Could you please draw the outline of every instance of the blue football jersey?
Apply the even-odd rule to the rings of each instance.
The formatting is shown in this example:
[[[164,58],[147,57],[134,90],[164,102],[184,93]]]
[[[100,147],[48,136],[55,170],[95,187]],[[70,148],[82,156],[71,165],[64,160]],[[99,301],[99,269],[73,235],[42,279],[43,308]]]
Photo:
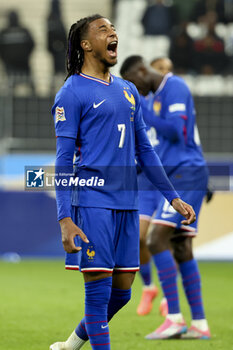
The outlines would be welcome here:
[[[90,186],[75,186],[72,195],[72,204],[87,207],[99,207],[117,209],[137,209],[137,182],[135,162],[135,131],[145,128],[141,111],[138,92],[133,84],[112,75],[110,83],[81,73],[70,76],[56,96],[52,112],[54,117],[56,136],[70,137],[76,139],[75,175],[80,178],[104,180],[100,186]]]
[[[202,149],[196,124],[196,120],[194,102],[190,91],[183,79],[170,73],[168,73],[153,96],[148,100],[148,108],[152,111],[153,109],[154,118],[160,118],[176,122],[177,118],[181,118],[182,122],[182,138],[175,142],[172,142],[163,135],[157,133],[156,137],[157,141],[156,150],[165,169],[169,169],[169,172],[178,167],[193,167],[205,166],[205,161],[203,157]]]

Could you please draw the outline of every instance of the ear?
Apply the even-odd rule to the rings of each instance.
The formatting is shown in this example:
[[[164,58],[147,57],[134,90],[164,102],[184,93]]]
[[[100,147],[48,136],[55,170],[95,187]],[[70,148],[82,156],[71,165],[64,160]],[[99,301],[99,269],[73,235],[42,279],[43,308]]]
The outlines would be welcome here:
[[[92,47],[90,42],[87,40],[82,40],[81,42],[81,46],[84,51],[88,52],[92,51]]]
[[[138,71],[139,75],[144,77],[148,72],[147,68],[143,65],[141,65],[138,67]]]

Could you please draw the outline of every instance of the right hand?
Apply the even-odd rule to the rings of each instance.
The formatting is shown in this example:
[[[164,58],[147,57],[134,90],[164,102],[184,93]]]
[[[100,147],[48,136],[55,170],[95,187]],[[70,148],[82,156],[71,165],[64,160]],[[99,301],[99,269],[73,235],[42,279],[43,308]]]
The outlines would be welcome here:
[[[75,246],[74,239],[77,235],[78,236],[82,239],[83,242],[88,243],[89,243],[89,241],[83,231],[76,225],[75,225],[70,217],[66,217],[59,221],[61,229],[62,237],[62,241],[64,249],[67,253],[76,253],[78,252],[83,248]]]

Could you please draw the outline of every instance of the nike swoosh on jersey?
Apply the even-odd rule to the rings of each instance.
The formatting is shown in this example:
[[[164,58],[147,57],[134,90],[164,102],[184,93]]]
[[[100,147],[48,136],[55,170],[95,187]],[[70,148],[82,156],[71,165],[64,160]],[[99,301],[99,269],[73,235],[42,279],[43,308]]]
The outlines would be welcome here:
[[[103,326],[102,324],[101,328],[103,329],[108,327],[108,325]]]
[[[103,100],[99,103],[97,105],[94,101],[93,105],[93,108],[97,108],[103,103],[107,100],[105,99]]]

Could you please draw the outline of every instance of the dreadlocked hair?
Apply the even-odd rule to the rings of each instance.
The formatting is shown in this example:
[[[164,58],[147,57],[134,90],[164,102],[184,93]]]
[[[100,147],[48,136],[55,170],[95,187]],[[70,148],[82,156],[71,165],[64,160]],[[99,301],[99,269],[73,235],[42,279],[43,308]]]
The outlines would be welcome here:
[[[81,46],[81,42],[86,34],[88,30],[88,27],[91,22],[105,17],[98,14],[96,14],[91,16],[83,18],[78,21],[71,26],[68,37],[68,43],[66,60],[66,64],[68,75],[67,73],[66,79],[72,75],[76,73],[80,74],[84,59],[84,52]]]

